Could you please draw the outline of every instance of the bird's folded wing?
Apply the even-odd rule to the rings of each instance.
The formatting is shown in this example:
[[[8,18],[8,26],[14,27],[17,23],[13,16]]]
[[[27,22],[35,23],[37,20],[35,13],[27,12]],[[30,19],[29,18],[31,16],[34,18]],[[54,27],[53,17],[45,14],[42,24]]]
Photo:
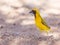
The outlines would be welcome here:
[[[42,18],[41,23],[47,27],[48,28],[50,28],[44,20]]]

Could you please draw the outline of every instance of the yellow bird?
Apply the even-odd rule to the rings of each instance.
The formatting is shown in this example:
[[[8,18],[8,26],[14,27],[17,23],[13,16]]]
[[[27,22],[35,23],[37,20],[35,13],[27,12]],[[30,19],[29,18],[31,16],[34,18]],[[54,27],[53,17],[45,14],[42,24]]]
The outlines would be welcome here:
[[[50,28],[46,23],[43,18],[42,18],[38,9],[34,8],[35,9],[31,9],[33,10],[29,13],[33,13],[33,14],[35,18],[35,22],[36,26],[41,30],[39,31],[43,31],[48,32]]]

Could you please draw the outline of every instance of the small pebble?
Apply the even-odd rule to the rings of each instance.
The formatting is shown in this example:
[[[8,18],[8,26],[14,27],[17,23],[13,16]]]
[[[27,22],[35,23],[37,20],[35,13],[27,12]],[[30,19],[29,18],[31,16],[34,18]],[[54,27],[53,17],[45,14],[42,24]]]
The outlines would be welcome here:
[[[1,24],[0,26],[1,30],[3,27]]]
[[[17,24],[14,23],[13,25],[15,26]]]

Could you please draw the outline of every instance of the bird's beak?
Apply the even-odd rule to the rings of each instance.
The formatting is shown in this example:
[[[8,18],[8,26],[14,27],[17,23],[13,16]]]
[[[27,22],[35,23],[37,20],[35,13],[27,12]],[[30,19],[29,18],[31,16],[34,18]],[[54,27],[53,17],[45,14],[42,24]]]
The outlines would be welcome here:
[[[28,13],[32,13],[33,15],[33,10],[32,10]]]
[[[36,14],[36,11],[32,10],[28,13],[30,13],[34,15]]]

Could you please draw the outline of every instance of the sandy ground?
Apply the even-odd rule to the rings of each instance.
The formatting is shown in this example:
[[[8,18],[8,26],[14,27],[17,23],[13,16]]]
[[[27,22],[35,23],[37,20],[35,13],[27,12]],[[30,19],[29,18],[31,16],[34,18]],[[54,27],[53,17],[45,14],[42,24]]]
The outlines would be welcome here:
[[[50,9],[50,8],[47,9],[46,7],[48,7],[48,5],[46,7],[45,8],[43,8],[43,10],[45,10],[45,11],[42,11],[42,12],[45,12],[45,15],[43,15],[44,16],[43,18],[44,18],[47,23],[51,28],[50,28],[51,31],[48,34],[44,32],[40,32],[39,29],[35,26],[35,23],[34,23],[34,17],[31,14],[28,13],[30,11],[30,9],[33,9],[30,7],[32,4],[30,1],[31,5],[29,3],[26,3],[29,2],[29,1],[24,2],[24,0],[23,0],[23,2],[20,2],[21,0],[14,0],[12,1],[12,0],[3,0],[3,1],[0,0],[0,45],[60,45],[60,14],[59,13],[60,13],[59,8],[57,8],[58,6],[56,7],[56,10],[55,10],[55,7],[54,7],[54,11],[51,10],[52,11],[48,10],[48,9]],[[39,5],[40,3],[36,3],[36,5],[35,6],[40,7],[40,6],[44,7],[45,6]],[[40,2],[44,2],[44,0]],[[45,15],[48,15],[45,17]],[[32,2],[34,2],[33,0]],[[56,10],[58,10],[57,12]],[[51,11],[53,12],[51,13]],[[53,8],[53,7],[50,7]],[[35,3],[33,5],[34,5]],[[24,4],[26,4],[24,5]],[[47,9],[47,11],[46,10]],[[46,12],[48,12],[46,13]],[[36,1],[36,0],[35,0]],[[47,0],[46,0],[47,1]],[[38,1],[39,2],[39,1]],[[42,3],[41,3],[42,4]],[[28,5],[29,4],[29,5]],[[30,5],[30,6],[29,5]],[[51,6],[51,5],[50,5]],[[42,9],[42,8],[41,9]],[[46,8],[46,9],[45,8]],[[50,11],[50,12],[49,12]],[[55,11],[55,12],[54,11]],[[56,13],[55,13],[56,12]],[[43,13],[44,14],[44,13]],[[58,14],[57,14],[58,13]]]
[[[30,15],[21,15],[21,16],[20,15],[16,19],[14,19],[15,21],[14,23],[6,23],[6,18],[4,19],[4,17],[0,15],[1,18],[0,18],[0,45],[59,45],[60,43],[59,42],[60,42],[60,36],[59,35],[60,35],[59,26],[60,23],[59,23],[59,19],[56,17],[51,16],[51,17],[46,17],[45,19],[46,19],[47,22],[51,28],[52,27],[52,29],[51,30],[53,30],[52,32],[49,32],[49,34],[47,35],[44,33],[39,32],[39,29],[38,30],[34,23],[33,20],[35,20],[33,19],[33,16],[30,16]],[[19,18],[17,21],[16,19]],[[53,20],[53,23],[52,23]],[[29,22],[31,22],[29,23]],[[52,17],[53,17],[53,18]],[[32,22],[32,23],[31,23]]]

